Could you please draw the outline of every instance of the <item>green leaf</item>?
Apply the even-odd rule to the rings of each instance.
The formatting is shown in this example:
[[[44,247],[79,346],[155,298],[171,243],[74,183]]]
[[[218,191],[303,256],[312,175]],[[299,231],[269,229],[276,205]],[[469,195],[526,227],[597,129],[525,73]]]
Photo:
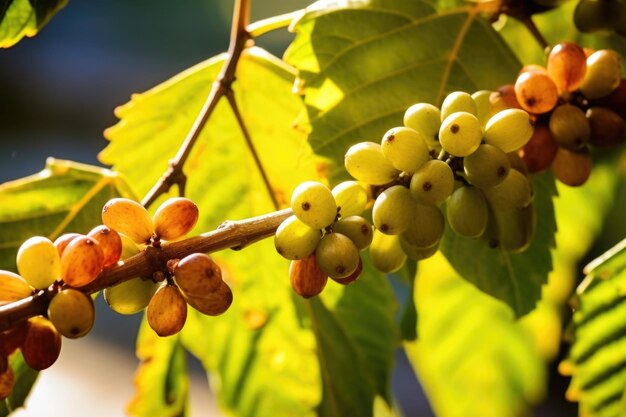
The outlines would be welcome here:
[[[626,312],[626,240],[622,242],[591,264],[592,268],[578,289],[578,306],[573,316],[574,338],[569,357],[571,365],[561,367],[566,369],[571,366],[573,375],[568,394],[569,398],[580,402],[581,411],[592,417],[608,417],[624,415],[621,400],[626,387],[626,328],[624,319]]]
[[[187,415],[187,399],[189,384],[187,377],[185,352],[180,343],[179,336],[159,337],[148,325],[145,319],[140,328],[137,340],[137,356],[140,360],[140,364],[134,378],[136,392],[134,397],[127,407],[127,412],[133,416],[152,416],[175,417]]]
[[[102,206],[111,198],[120,196],[131,197],[132,193],[118,174],[102,168],[67,161],[48,158],[45,169],[37,174],[0,185],[0,269],[15,270],[15,257],[20,244],[33,235],[45,236],[53,240],[61,234],[69,231],[81,233],[86,233],[100,222]]]
[[[483,291],[505,302],[512,307],[517,316],[521,316],[531,311],[541,296],[541,286],[547,282],[548,275],[552,268],[551,250],[554,245],[554,237],[556,226],[552,197],[557,194],[553,177],[549,172],[532,177],[535,195],[533,204],[537,213],[535,235],[529,249],[519,254],[509,253],[501,248],[492,249],[482,240],[474,240],[461,237],[448,228],[441,243],[441,250],[460,275]]]
[[[317,298],[313,298],[308,303],[313,328],[316,335],[322,372],[322,380],[324,393],[322,402],[319,407],[319,415],[340,417],[350,415],[367,417],[373,415],[373,387],[368,382],[368,376],[364,371],[364,367],[358,353],[352,344],[346,333],[336,321],[334,317]]]
[[[443,257],[438,254],[420,263],[415,298],[419,316],[419,341],[405,345],[409,357],[425,389],[435,413],[442,417],[479,415],[485,417],[530,415],[533,406],[543,398],[546,386],[546,376],[542,360],[535,350],[530,337],[515,321],[511,309],[482,293],[459,277]]]
[[[604,222],[610,212],[615,210],[614,206],[618,192],[619,179],[618,166],[619,154],[608,160],[595,160],[592,174],[587,182],[581,187],[569,187],[557,182],[558,198],[554,198],[555,213],[558,220],[558,230],[556,234],[556,248],[553,252],[554,269],[549,275],[547,284],[543,289],[544,298],[559,305],[564,304],[571,296],[580,273],[578,265],[600,235],[605,235],[602,231]],[[621,210],[618,215],[621,220]]]
[[[314,335],[309,331],[309,324],[300,300],[295,300],[287,278],[287,263],[276,257],[272,242],[264,241],[238,252],[227,252],[215,255],[222,267],[225,278],[233,290],[234,300],[229,310],[220,317],[207,317],[190,308],[186,325],[182,332],[182,342],[191,353],[202,361],[205,368],[210,372],[211,387],[217,390],[219,405],[229,413],[238,416],[313,416],[315,408],[321,399],[320,371],[318,366]]]
[[[295,25],[297,36],[284,58],[296,67],[304,84],[305,102],[311,126],[310,142],[314,150],[335,162],[331,172],[334,177],[344,177],[343,154],[351,144],[362,141],[379,142],[383,133],[390,128],[401,124],[404,111],[413,103],[422,101],[439,104],[447,93],[457,90],[493,89],[514,80],[520,65],[499,36],[479,14],[479,6],[468,6],[437,12],[424,1],[370,1],[340,2],[340,6],[328,7],[332,2],[317,2]],[[522,315],[534,308],[551,267],[550,250],[556,229],[551,198],[554,192],[553,179],[545,176],[536,182],[537,232],[534,244],[525,254],[512,256],[502,252],[491,251],[483,242],[461,238],[448,231],[441,248],[459,273],[482,290],[506,302],[513,307],[517,315]]]
[[[364,269],[360,278],[354,283],[346,287],[337,286],[332,283],[328,285],[322,296],[325,305],[332,313],[338,324],[325,324],[322,317],[311,317],[317,321],[320,328],[325,325],[337,326],[347,334],[343,337],[352,340],[358,352],[360,363],[365,369],[376,394],[380,396],[390,403],[389,383],[393,366],[394,351],[399,341],[399,332],[395,323],[394,318],[397,308],[397,304],[387,278],[373,267],[366,252],[362,253]],[[338,390],[346,389],[339,384]],[[329,372],[335,375],[332,366]],[[317,338],[322,337],[316,332]]]
[[[316,347],[316,336],[311,329],[311,319],[301,300],[293,295],[288,276],[288,262],[277,255],[271,241],[263,241],[237,252],[227,251],[214,254],[234,295],[233,305],[223,316],[216,318],[203,316],[192,310],[182,334],[183,345],[203,362],[219,395],[220,406],[230,413],[242,416],[288,415],[299,416],[313,415],[322,400],[322,382]],[[101,159],[126,175],[139,193],[145,193],[166,169],[192,124],[224,62],[225,56],[219,56],[198,65],[143,94],[135,96],[115,113],[123,120],[105,133],[112,143],[101,153]],[[234,93],[263,168],[279,201],[286,204],[294,187],[303,180],[312,179],[324,180],[326,164],[313,155],[306,141],[306,133],[293,122],[302,115],[303,105],[300,99],[291,93],[294,76],[292,69],[259,48],[245,50],[238,65]],[[256,165],[227,103],[223,100],[217,106],[185,165],[188,178],[186,194],[200,206],[200,219],[194,233],[213,229],[226,219],[240,219],[274,210]],[[357,382],[363,384],[375,380],[380,392],[387,389],[394,345],[392,314],[395,306],[388,284],[381,275],[368,273],[355,284],[345,288],[330,281],[325,291],[325,300],[337,323],[322,323],[329,326],[342,326],[361,358],[371,362],[366,369],[369,377]],[[373,322],[380,333],[376,338],[367,332]],[[357,318],[377,315],[377,319],[369,323]]]
[[[55,14],[67,4],[68,0],[4,0],[0,2],[0,48],[7,48],[12,46],[21,40],[24,36],[31,37],[35,36],[52,17]]]
[[[38,377],[39,372],[32,370],[25,362],[21,353],[18,351],[10,357],[10,365],[15,376],[15,383],[10,396],[4,400],[0,402],[0,416],[3,417],[7,416],[19,408],[23,407],[25,401]]]
[[[425,102],[440,104],[447,93],[458,90],[494,89],[514,78],[520,66],[516,59],[487,21],[479,15],[479,6],[469,6],[445,11],[438,14],[427,2],[396,0],[322,1],[314,4],[295,25],[296,37],[285,54],[285,60],[296,67],[304,84],[305,102],[312,130],[309,140],[314,150],[335,162],[333,176],[344,177],[343,155],[350,145],[360,141],[379,141],[385,131],[394,126],[401,125],[404,112],[412,103]]]

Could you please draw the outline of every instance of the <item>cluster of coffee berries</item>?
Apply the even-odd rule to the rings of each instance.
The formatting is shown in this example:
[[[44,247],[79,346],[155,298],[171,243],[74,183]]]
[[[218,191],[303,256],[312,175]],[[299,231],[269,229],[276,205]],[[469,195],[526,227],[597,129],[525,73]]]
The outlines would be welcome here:
[[[359,215],[366,209],[368,201],[367,191],[356,181],[346,181],[331,189],[319,182],[308,181],[299,185],[292,194],[291,205],[294,214],[281,223],[275,234],[275,247],[279,254],[292,261],[289,272],[292,286],[299,295],[307,298],[319,294],[326,285],[328,277],[341,284],[349,284],[359,277],[362,267],[360,252],[368,247],[372,240],[372,228],[369,222]]]
[[[60,352],[62,336],[76,338],[86,335],[93,326],[95,318],[94,304],[85,287],[96,279],[100,273],[139,253],[149,247],[158,250],[169,241],[180,239],[192,229],[198,220],[198,208],[191,200],[184,198],[167,199],[152,216],[143,206],[133,200],[118,198],[108,201],[102,212],[103,225],[98,226],[85,235],[74,233],[63,234],[53,242],[44,237],[36,236],[25,241],[17,252],[17,273],[0,270],[0,305],[16,302],[32,295],[44,296],[50,299],[45,316],[33,317],[0,334],[0,399],[10,394],[14,381],[13,372],[9,365],[9,356],[19,349],[27,365],[36,370],[46,369],[56,361]],[[175,334],[183,327],[187,314],[187,304],[206,315],[220,315],[228,309],[233,299],[229,286],[223,281],[220,268],[208,255],[196,253],[180,259],[171,260],[152,276],[132,278],[103,291],[105,300],[113,310],[123,314],[133,314],[147,308],[148,323],[161,337]]]
[[[574,23],[578,30],[585,33],[602,32],[615,32],[623,37],[626,37],[626,3],[622,0],[580,0],[578,3],[574,12]]]
[[[104,297],[108,305],[115,311],[122,314],[134,314],[147,308],[147,322],[159,336],[169,336],[177,333],[183,328],[187,315],[187,304],[204,314],[213,316],[224,313],[231,305],[233,298],[230,288],[222,279],[221,269],[209,255],[196,253],[179,260],[169,260],[165,268],[156,272],[151,277],[136,277],[104,290]],[[199,211],[193,200],[181,197],[169,199],[159,206],[153,216],[140,204],[132,200],[120,198],[111,200],[103,207],[102,216],[103,223],[122,235],[124,246],[122,260],[134,255],[149,247],[158,248],[170,241],[175,241],[182,238],[193,229],[198,219]]]
[[[231,305],[233,297],[230,287],[223,281],[220,267],[210,256],[200,253],[195,253],[178,260],[169,260],[168,265],[167,282],[158,289],[148,303],[146,313],[148,324],[161,337],[169,336],[178,333],[184,326],[187,315],[187,304],[203,314],[211,316],[216,316],[225,312]]]
[[[573,43],[566,42],[557,45],[550,51],[546,67],[530,65],[523,68],[514,85],[514,95],[509,94],[511,87],[506,86],[500,90],[509,98],[503,101],[510,106],[521,108],[529,112],[535,120],[535,134],[520,153],[531,173],[539,172],[551,166],[556,178],[566,185],[577,186],[584,184],[591,174],[592,162],[590,146],[602,148],[617,146],[626,140],[626,81],[621,79],[621,67],[619,54],[611,50],[589,51]]]
[[[522,251],[529,245],[534,232],[533,191],[524,163],[516,153],[533,135],[533,126],[528,113],[519,109],[498,110],[489,99],[489,92],[480,92],[472,96],[463,92],[454,92],[446,97],[441,109],[426,103],[415,104],[405,112],[404,126],[392,128],[385,133],[380,143],[370,142],[357,143],[347,150],[344,161],[346,170],[356,181],[345,181],[331,190],[323,184],[309,181],[297,186],[292,196],[291,205],[294,215],[285,220],[276,231],[275,248],[284,257],[291,260],[290,275],[293,288],[300,295],[310,297],[321,293],[329,277],[342,284],[351,282],[358,277],[362,268],[359,251],[368,248],[373,265],[382,272],[391,272],[401,268],[407,258],[420,260],[431,256],[437,251],[446,226],[443,208],[444,203],[449,226],[458,234],[468,238],[485,237],[490,247],[501,247],[509,251]],[[375,229],[359,214],[372,205],[372,219]]]
[[[95,311],[92,298],[78,289],[93,281],[103,269],[109,268],[117,263],[122,251],[121,238],[116,232],[102,225],[93,229],[86,236],[75,233],[62,235],[53,242],[46,238],[39,236],[29,238],[19,248],[16,261],[19,275],[9,271],[0,271],[0,304],[5,304],[26,298],[41,291],[46,291],[50,299],[45,317],[41,316],[34,317],[1,334],[0,343],[0,378],[8,378],[12,371],[8,365],[8,357],[20,348],[25,361],[32,369],[41,370],[48,368],[57,360],[60,352],[62,336],[69,338],[78,338],[86,335],[92,329],[95,319]],[[7,390],[2,395],[9,395],[11,390]]]
[[[531,211],[532,187],[523,167],[514,152],[525,145],[533,133],[533,127],[527,112],[517,109],[496,110],[481,91],[473,96],[463,92],[454,92],[446,97],[440,109],[430,104],[420,103],[411,106],[404,115],[404,126],[392,128],[384,134],[381,143],[365,142],[355,144],[347,152],[344,159],[346,169],[354,178],[372,187],[375,198],[372,213],[375,230],[370,252],[374,265],[383,272],[391,272],[401,267],[407,257],[418,260],[431,256],[436,252],[445,228],[445,219],[441,209],[444,203],[448,225],[459,235],[470,238],[482,237],[491,223],[489,238],[490,246],[501,246],[510,251],[524,250],[530,240],[534,226],[526,224],[523,238],[509,239],[509,226],[500,225],[503,212],[505,217],[522,216],[521,212]]]

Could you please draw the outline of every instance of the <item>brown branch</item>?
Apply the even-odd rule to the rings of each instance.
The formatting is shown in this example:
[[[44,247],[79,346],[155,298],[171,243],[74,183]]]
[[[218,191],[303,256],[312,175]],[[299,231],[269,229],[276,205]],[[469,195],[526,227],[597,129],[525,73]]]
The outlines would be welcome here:
[[[280,207],[280,205],[268,177],[257,152],[239,109],[232,90],[228,90],[225,95],[236,118],[241,131],[245,139],[247,146],[251,153],[257,167],[260,173],[265,186],[274,206],[277,211]]]
[[[167,192],[175,183],[179,188],[180,195],[184,195],[186,176],[183,170],[184,165],[189,156],[194,145],[220,99],[230,90],[235,78],[236,67],[242,53],[251,37],[246,28],[249,23],[250,0],[237,0],[235,3],[228,54],[228,58],[221,70],[200,112],[185,139],[174,158],[170,160],[168,169],[142,200],[142,204],[146,207],[150,206],[159,196]]]
[[[84,292],[90,294],[131,279],[137,277],[151,277],[155,271],[165,269],[167,260],[172,259],[179,259],[193,253],[208,253],[230,248],[239,249],[273,235],[281,222],[293,213],[290,208],[264,215],[237,221],[227,221],[221,224],[216,230],[183,240],[164,244],[160,249],[149,247],[144,251],[122,262],[117,266],[102,272],[92,283],[79,289]],[[40,291],[30,297],[8,304],[0,306],[0,332],[10,329],[19,323],[32,317],[46,313],[50,295],[49,291]]]

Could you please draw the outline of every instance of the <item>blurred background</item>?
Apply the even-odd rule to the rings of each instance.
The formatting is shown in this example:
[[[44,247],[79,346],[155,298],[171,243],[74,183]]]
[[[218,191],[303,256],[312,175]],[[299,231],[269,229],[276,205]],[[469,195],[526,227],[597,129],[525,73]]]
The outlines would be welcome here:
[[[132,93],[144,91],[185,69],[227,48],[232,0],[188,0],[184,2],[111,0],[104,2],[71,1],[35,38],[23,40],[9,50],[0,50],[0,183],[42,170],[47,156],[97,164],[97,153],[107,145],[101,131],[115,123],[114,108],[126,102]],[[65,340],[59,363],[42,374],[28,403],[28,410],[19,411],[18,416],[123,416],[124,405],[133,394],[132,375],[137,364],[134,355],[135,336],[141,317],[116,315],[104,305],[100,297],[97,304],[97,321],[94,331],[87,337],[78,341]],[[393,380],[393,391],[407,416],[433,416],[405,356],[399,350]],[[191,411],[194,416],[216,415],[217,409],[200,366],[190,358],[192,374]],[[563,395],[567,382],[552,372],[550,399],[537,411],[536,416],[575,416],[576,405],[564,402]],[[294,10],[308,5],[306,0],[258,0],[253,2],[252,21]],[[262,37],[258,44],[279,56],[292,38],[285,30]],[[72,392],[72,402],[67,401],[67,392]]]

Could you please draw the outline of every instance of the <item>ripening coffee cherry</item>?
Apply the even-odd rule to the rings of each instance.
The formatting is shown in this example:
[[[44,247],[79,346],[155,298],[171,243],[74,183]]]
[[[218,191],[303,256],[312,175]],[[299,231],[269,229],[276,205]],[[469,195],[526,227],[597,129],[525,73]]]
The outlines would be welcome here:
[[[356,269],[352,274],[347,277],[343,278],[330,278],[332,279],[336,282],[342,285],[348,285],[353,282],[355,281],[361,276],[363,267],[362,261],[361,257],[359,260],[359,264]]]
[[[544,125],[537,125],[532,137],[520,152],[520,155],[527,167],[530,173],[537,173],[549,168],[556,155],[556,153],[559,147],[554,138],[549,128]]]
[[[217,316],[225,313],[233,302],[233,294],[229,286],[223,280],[217,290],[211,293],[199,296],[186,296],[187,304],[203,314],[211,316]]]
[[[8,365],[8,360],[5,356],[0,359],[2,363],[2,371],[0,371],[0,400],[4,400],[9,397],[13,390],[15,382],[15,377],[12,369]]]
[[[480,123],[476,117],[472,114],[464,112],[457,112],[451,114],[443,120],[439,133],[439,138],[442,148],[451,155],[459,157],[467,156],[475,151],[482,141],[482,131]]]
[[[152,279],[137,277],[123,282],[111,287],[104,289],[103,294],[104,299],[111,309],[120,314],[129,315],[135,314],[145,309],[148,305],[153,296],[162,283],[155,283]]]
[[[395,168],[408,173],[412,173],[421,167],[424,163],[430,159],[429,150],[421,134],[416,130],[406,127],[397,127],[391,129],[384,134],[381,144],[383,153]]]
[[[315,252],[315,256],[320,269],[326,273],[329,277],[336,278],[344,278],[352,274],[358,266],[359,260],[359,251],[352,241],[346,236],[339,233],[329,233],[322,238]]]
[[[187,256],[180,260],[174,269],[174,278],[179,288],[185,296],[202,296],[215,291],[220,287],[222,280],[222,273],[218,264],[208,255],[201,253],[196,253]]]
[[[412,246],[421,247],[431,247],[441,240],[445,230],[445,219],[441,210],[439,207],[417,204],[414,210],[412,220],[409,227],[400,235],[402,239]]]
[[[161,337],[171,336],[179,332],[184,326],[187,315],[187,302],[177,287],[172,285],[163,285],[156,292],[148,305],[146,314],[148,323],[153,330]]]
[[[619,55],[615,51],[606,49],[596,51],[587,58],[587,70],[583,81],[579,89],[585,97],[589,99],[598,99],[607,96],[619,86],[621,78],[621,73],[622,69]]]
[[[59,255],[59,257],[61,257],[65,249],[70,242],[81,235],[77,233],[65,233],[57,238],[54,242],[54,244],[58,251]]]
[[[449,165],[442,161],[435,159],[427,162],[412,176],[410,184],[410,192],[414,199],[419,203],[427,205],[438,205],[444,202],[451,194],[454,188],[454,175]]]
[[[6,355],[7,357],[14,353],[18,349],[20,349],[23,344],[26,334],[28,326],[28,320],[14,325],[10,330],[0,333],[0,354]]]
[[[372,142],[361,142],[350,147],[346,153],[344,159],[345,168],[352,177],[367,184],[376,185],[383,185],[394,181],[400,173],[385,157],[380,144]]]
[[[92,329],[95,319],[95,310],[93,301],[91,297],[77,290],[71,289],[65,289],[54,295],[50,302],[47,313],[49,319],[57,330],[62,335],[68,338],[79,338],[84,336]]]
[[[579,87],[583,80],[586,72],[586,62],[587,58],[583,49],[575,43],[571,42],[563,42],[553,47],[549,55],[547,65],[547,71],[550,77],[554,82],[560,92],[570,92],[575,91]]]
[[[441,125],[441,114],[440,109],[433,105],[428,103],[418,103],[409,107],[405,112],[403,122],[405,126],[413,129],[420,133],[426,144],[430,150],[441,148],[438,139],[439,130]]]
[[[439,248],[439,242],[429,247],[422,247],[410,245],[401,235],[400,240],[401,247],[404,252],[408,258],[412,259],[417,261],[429,258],[435,254]]]
[[[325,185],[321,183],[313,181],[307,181],[298,185],[293,192],[291,200],[291,207],[296,217],[302,222],[313,229],[322,229],[333,223],[337,215],[337,205],[330,189]]]
[[[332,191],[339,212],[342,217],[347,217],[355,215],[359,215],[366,209],[368,202],[368,194],[365,188],[356,181],[344,181],[333,188]]]
[[[124,198],[114,198],[105,204],[102,211],[102,220],[103,224],[118,232],[127,236],[137,243],[145,243],[149,242],[154,232],[154,228],[152,218],[147,210],[140,204],[132,200]]]
[[[557,107],[550,116],[549,125],[550,130],[556,142],[562,147],[572,150],[579,149],[586,145],[590,138],[590,126],[584,112],[577,106],[569,104],[564,104]]]
[[[370,245],[373,237],[373,230],[371,225],[365,218],[358,216],[351,216],[340,219],[334,226],[332,231],[342,234],[350,238],[357,248],[362,251]]]
[[[49,320],[40,315],[29,319],[26,334],[21,348],[24,359],[27,365],[34,370],[40,371],[49,368],[57,360],[60,353],[61,345],[61,336]]]
[[[471,186],[463,186],[454,191],[447,203],[447,219],[452,229],[459,235],[471,238],[476,238],[482,235],[486,228],[488,219],[488,208],[487,203],[483,194],[478,188]]]
[[[198,207],[192,200],[182,197],[170,198],[160,205],[156,211],[153,218],[154,229],[157,236],[162,239],[169,241],[178,239],[184,236],[191,231],[198,221],[199,213]]]
[[[536,71],[530,71],[521,74],[517,79],[515,85],[515,91],[517,99],[524,110],[534,114],[540,114],[545,113],[553,109],[557,103],[558,99],[558,94],[557,87],[548,74]]]
[[[504,181],[508,174],[510,169],[510,162],[507,154],[495,146],[488,144],[481,144],[474,153],[464,158],[463,163],[465,173],[469,181],[474,185],[480,188],[486,188],[494,186]]]
[[[401,185],[395,185],[385,190],[377,197],[372,210],[372,216],[373,222],[377,229],[386,234],[395,235],[399,234],[408,227],[412,214],[415,203],[408,188]]]
[[[321,238],[320,230],[313,229],[302,222],[295,216],[290,216],[280,224],[276,231],[274,242],[277,252],[282,256],[290,260],[296,260],[303,259],[312,254]]]
[[[442,122],[452,114],[458,112],[462,112],[477,116],[477,107],[471,95],[465,92],[453,92],[446,97],[443,102],[441,108],[441,120]]]
[[[483,190],[485,196],[494,209],[500,209],[501,210],[513,208],[522,208],[528,206],[532,201],[533,195],[532,186],[527,176],[512,168],[504,181],[497,185]]]
[[[61,272],[60,259],[57,249],[49,239],[39,236],[28,238],[20,247],[17,256],[17,266],[19,274],[27,281],[30,286],[37,289],[43,289],[48,287],[56,280],[60,278]]]
[[[32,294],[32,288],[22,277],[9,271],[0,270],[0,305],[10,302],[16,301],[27,297]]]
[[[71,241],[65,249],[61,261],[61,277],[65,283],[73,287],[82,287],[92,282],[103,269],[104,255],[99,243],[93,238],[86,236],[81,236]]]
[[[610,23],[611,19],[610,12],[610,2],[603,0],[580,0],[578,3],[574,12],[574,23],[578,30],[589,33],[604,30],[611,30]]]
[[[486,143],[496,146],[506,153],[512,152],[517,150],[524,146],[530,139],[533,133],[533,124],[528,113],[523,110],[517,109],[507,109],[496,114],[489,120],[486,126],[484,134],[484,139]]]
[[[302,260],[292,261],[289,268],[289,274],[292,287],[297,294],[304,298],[309,298],[320,294],[326,285],[329,276],[321,269],[317,262],[315,254],[313,254]]]
[[[552,164],[552,169],[556,178],[564,184],[571,186],[580,186],[584,184],[591,174],[593,163],[590,151],[586,148],[574,152],[564,148],[559,148]]]
[[[625,120],[613,111],[605,107],[596,106],[587,109],[586,116],[590,126],[590,142],[593,146],[600,147],[611,147],[618,146],[626,140],[626,124]]]
[[[395,235],[386,235],[375,229],[372,242],[369,248],[369,252],[372,263],[376,269],[384,273],[388,273],[396,271],[402,267],[406,261],[406,255],[402,249],[399,236]]]
[[[91,237],[98,242],[103,253],[103,267],[106,268],[117,264],[120,259],[122,252],[122,240],[117,232],[104,225],[100,225],[90,231],[87,236]]]

